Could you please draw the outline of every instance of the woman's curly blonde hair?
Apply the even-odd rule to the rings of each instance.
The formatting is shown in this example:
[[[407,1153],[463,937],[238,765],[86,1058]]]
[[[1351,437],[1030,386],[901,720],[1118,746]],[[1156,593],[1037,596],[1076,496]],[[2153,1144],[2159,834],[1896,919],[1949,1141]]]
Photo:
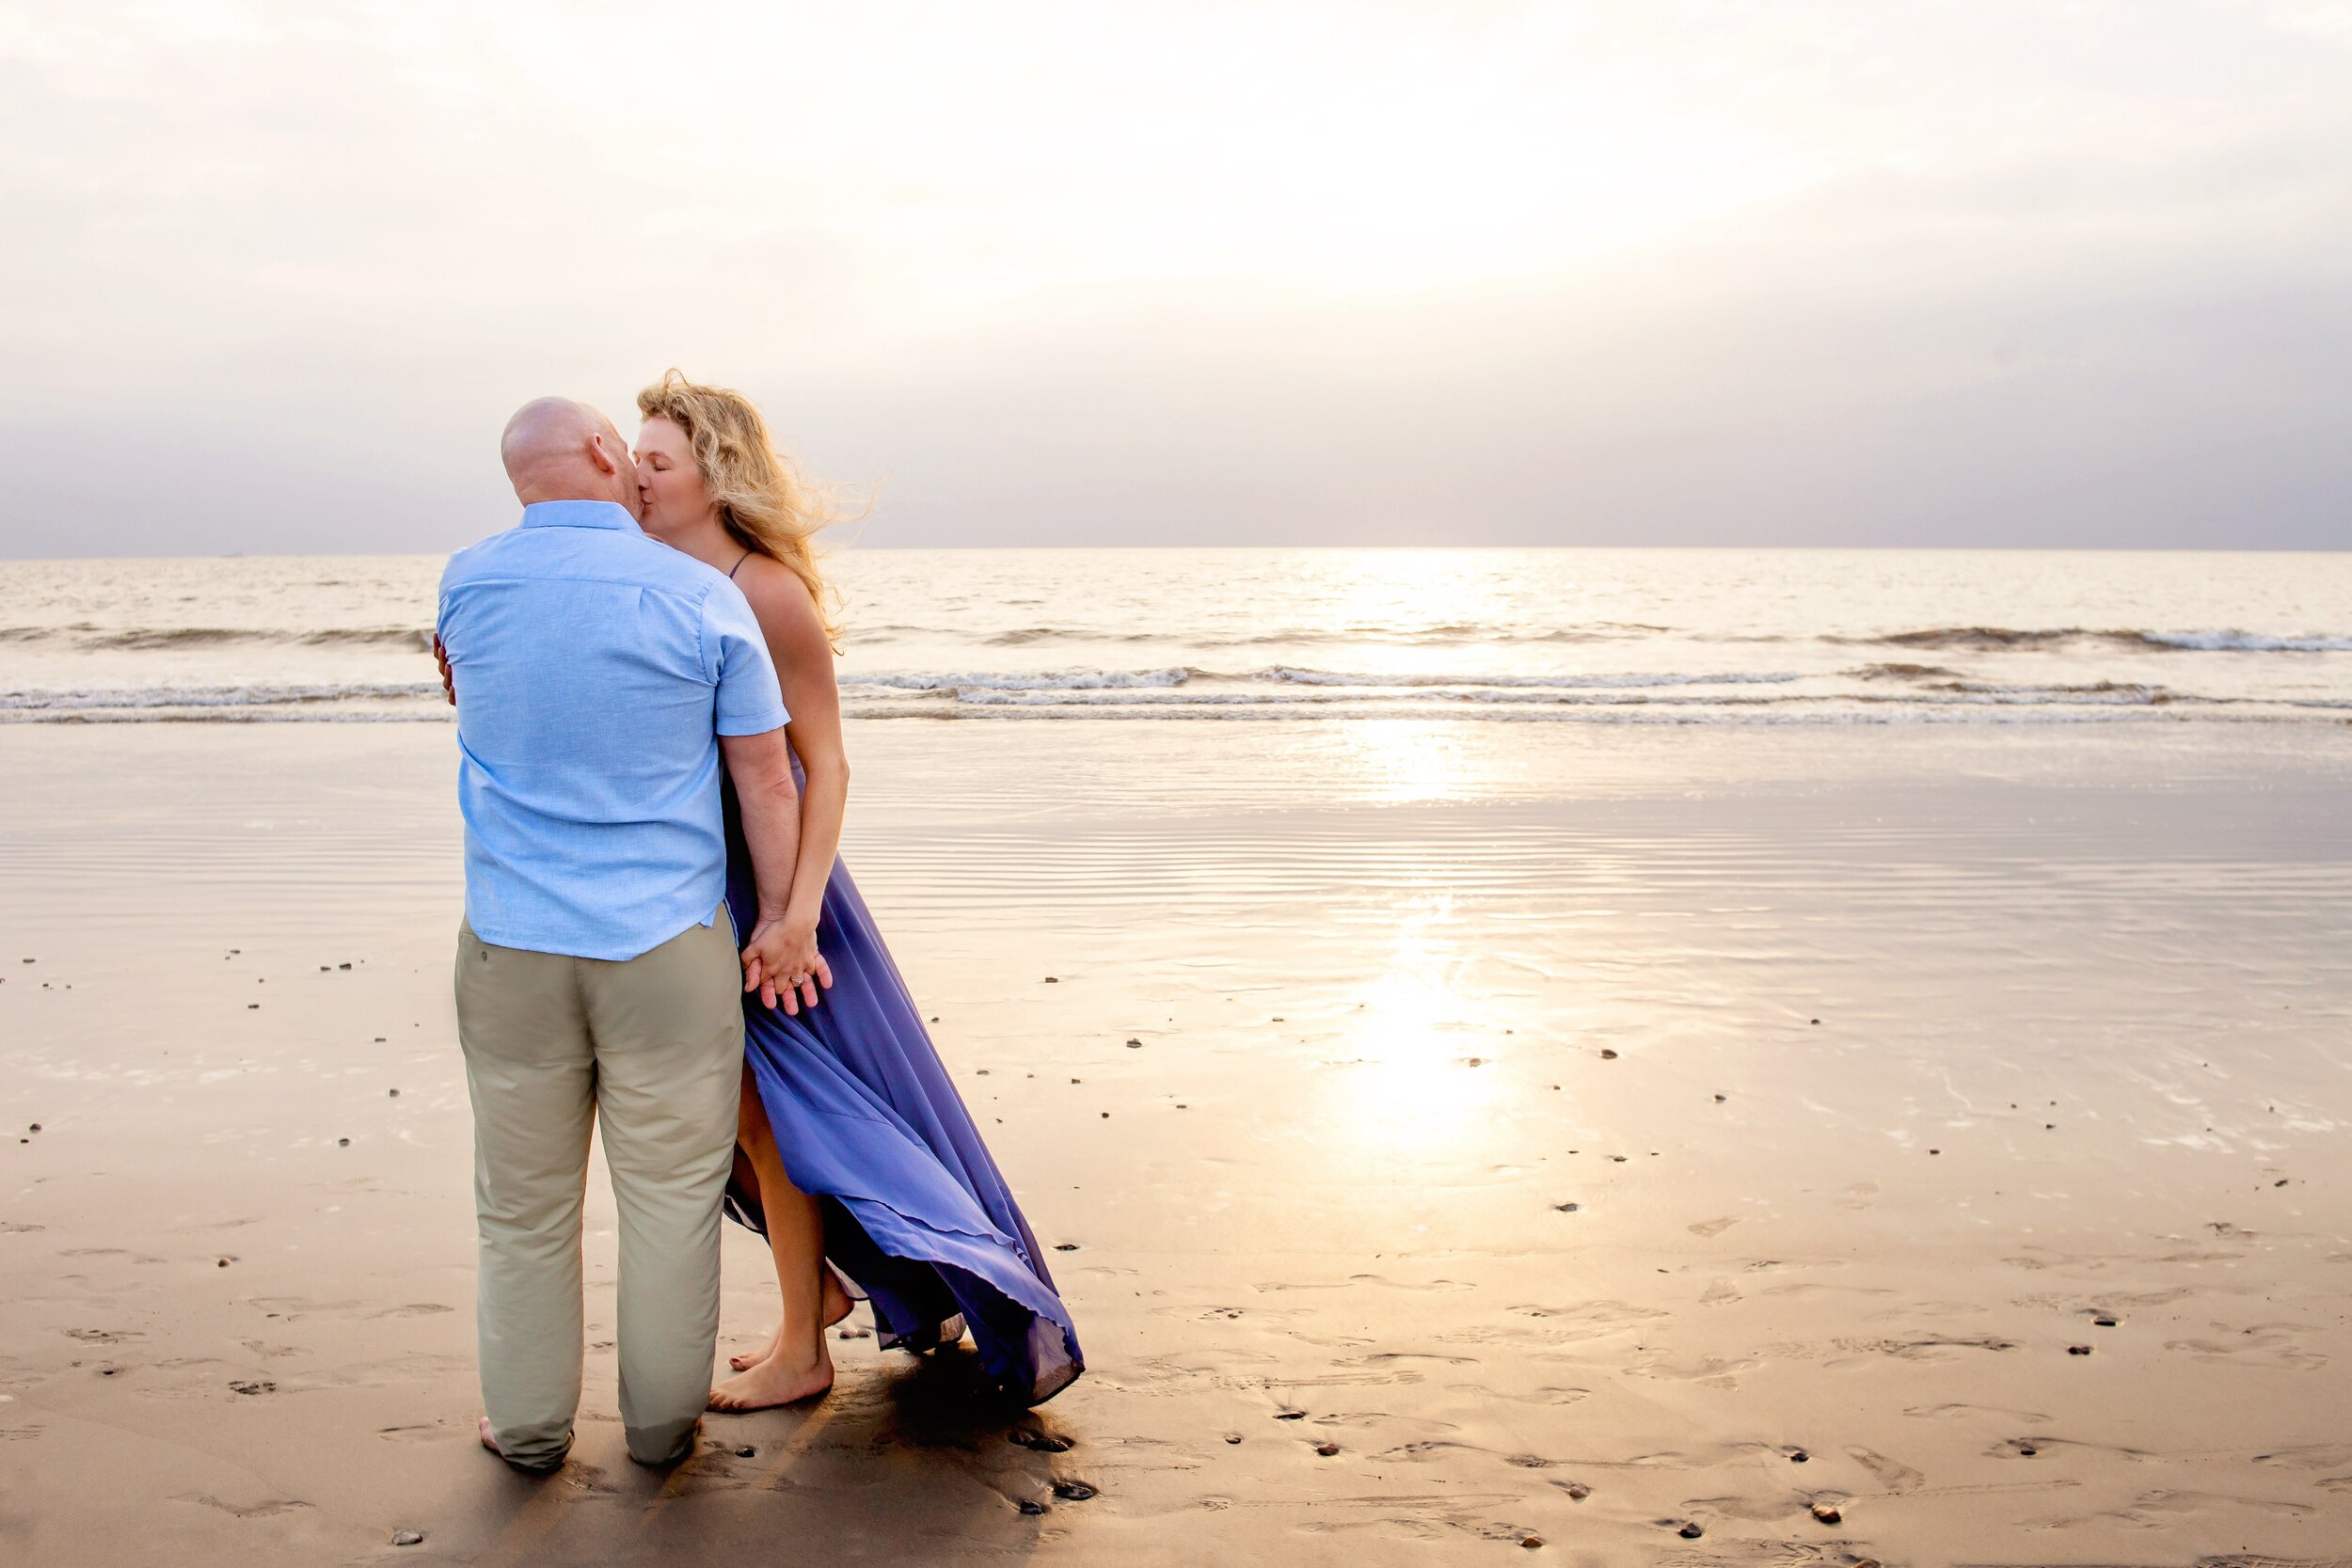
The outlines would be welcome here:
[[[771,558],[794,573],[809,591],[829,641],[839,653],[836,599],[824,579],[812,541],[829,524],[865,515],[845,509],[834,487],[810,482],[774,446],[759,409],[739,390],[693,383],[674,367],[636,398],[641,417],[668,419],[687,435],[699,471],[729,534],[745,548]]]

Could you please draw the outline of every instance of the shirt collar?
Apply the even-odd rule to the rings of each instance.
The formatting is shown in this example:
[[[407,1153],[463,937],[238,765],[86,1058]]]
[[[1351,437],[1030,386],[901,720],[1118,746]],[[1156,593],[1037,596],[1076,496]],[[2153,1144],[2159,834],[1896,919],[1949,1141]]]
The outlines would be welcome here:
[[[520,527],[565,527],[641,531],[639,524],[624,507],[612,502],[583,499],[565,499],[532,503],[524,506]]]

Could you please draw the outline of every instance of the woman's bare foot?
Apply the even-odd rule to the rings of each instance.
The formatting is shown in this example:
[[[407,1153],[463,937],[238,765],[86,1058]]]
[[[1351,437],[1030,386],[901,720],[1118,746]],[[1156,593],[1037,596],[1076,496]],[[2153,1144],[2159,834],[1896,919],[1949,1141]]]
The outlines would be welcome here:
[[[783,1326],[780,1323],[764,1344],[754,1352],[730,1355],[727,1362],[733,1370],[739,1372],[746,1371],[773,1357],[782,1347]]]
[[[834,1384],[834,1370],[821,1336],[818,1340],[813,1363],[780,1354],[774,1355],[718,1385],[710,1393],[707,1407],[714,1411],[744,1412],[796,1402],[823,1395]]]
[[[494,1454],[503,1456],[496,1442],[491,1423],[487,1416],[479,1418],[478,1431],[482,1446]]]
[[[829,1327],[848,1317],[854,1304],[830,1267],[823,1271],[820,1307],[823,1325]]]
[[[821,1306],[824,1326],[829,1327],[846,1318],[853,1308],[854,1303],[829,1266],[823,1273]],[[729,1355],[729,1367],[739,1372],[746,1371],[777,1355],[782,1348],[783,1326],[780,1323],[768,1340],[756,1352]]]

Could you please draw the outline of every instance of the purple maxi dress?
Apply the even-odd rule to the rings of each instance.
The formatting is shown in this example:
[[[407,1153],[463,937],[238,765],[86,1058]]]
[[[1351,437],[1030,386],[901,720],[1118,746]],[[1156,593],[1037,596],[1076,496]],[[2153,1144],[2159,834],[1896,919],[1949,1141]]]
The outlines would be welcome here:
[[[1059,1298],[1036,1240],[930,1040],[917,1008],[846,867],[836,859],[827,884],[817,936],[834,980],[817,1006],[792,1016],[746,996],[745,1054],[791,1181],[821,1202],[827,1259],[855,1295],[871,1303],[881,1347],[922,1352],[958,1341],[968,1327],[984,1370],[999,1390],[1027,1405],[1046,1401],[1080,1375],[1084,1363],[1070,1314]],[[751,933],[756,906],[736,795],[725,788],[729,906],[739,938]],[[739,1150],[725,1199],[729,1215],[765,1234],[755,1180]]]

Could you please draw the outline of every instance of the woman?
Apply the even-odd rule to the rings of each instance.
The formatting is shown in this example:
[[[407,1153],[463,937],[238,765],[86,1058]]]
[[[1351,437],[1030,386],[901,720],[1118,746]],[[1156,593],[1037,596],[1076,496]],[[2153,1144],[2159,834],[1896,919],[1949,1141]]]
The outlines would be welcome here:
[[[787,734],[803,785],[800,849],[783,919],[795,955],[780,1010],[746,997],[746,1057],[729,1213],[768,1236],[783,1302],[779,1324],[760,1352],[730,1358],[738,1374],[712,1389],[713,1410],[746,1411],[822,1395],[834,1379],[824,1329],[850,1312],[852,1295],[871,1300],[882,1346],[924,1351],[972,1332],[979,1357],[996,1386],[1030,1404],[1051,1397],[1083,1370],[1074,1331],[1027,1226],[936,1054],[914,1005],[846,869],[836,860],[849,782],[833,664],[834,635],[811,537],[834,514],[774,450],[760,413],[739,392],[691,383],[675,370],[638,396],[643,423],[636,454],[645,531],[730,576],[745,594],[768,640],[789,715]],[[729,902],[739,932],[753,929],[754,894],[732,790],[727,791]]]

